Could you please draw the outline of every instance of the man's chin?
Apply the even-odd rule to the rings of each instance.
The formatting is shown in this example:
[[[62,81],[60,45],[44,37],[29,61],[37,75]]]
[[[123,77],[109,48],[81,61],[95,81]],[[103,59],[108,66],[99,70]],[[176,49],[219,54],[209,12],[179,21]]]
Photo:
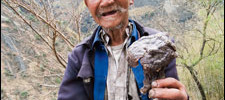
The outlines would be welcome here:
[[[106,29],[119,29],[123,27],[124,25],[123,21],[119,21],[117,20],[115,21],[106,21],[102,23],[101,24],[102,27]]]

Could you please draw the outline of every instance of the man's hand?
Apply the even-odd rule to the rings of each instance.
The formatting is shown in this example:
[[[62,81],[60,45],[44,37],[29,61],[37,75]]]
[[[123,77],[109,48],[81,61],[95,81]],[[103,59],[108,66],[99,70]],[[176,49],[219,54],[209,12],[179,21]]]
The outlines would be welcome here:
[[[152,88],[149,92],[149,98],[154,98],[170,100],[187,100],[188,98],[185,88],[185,86],[179,81],[173,78],[166,78],[164,79],[160,79],[153,82],[152,83]]]

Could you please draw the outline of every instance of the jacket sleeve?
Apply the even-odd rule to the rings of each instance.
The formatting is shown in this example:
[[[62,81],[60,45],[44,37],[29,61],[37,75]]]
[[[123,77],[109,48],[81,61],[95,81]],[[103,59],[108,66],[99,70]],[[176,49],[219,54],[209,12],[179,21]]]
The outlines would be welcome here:
[[[176,79],[179,80],[176,67],[176,59],[173,59],[171,63],[166,67],[165,72],[165,76],[167,77],[171,77]]]
[[[79,60],[75,53],[73,53],[73,52],[69,54],[68,58],[68,62],[64,75],[58,94],[58,100],[88,100],[87,95],[84,88],[82,79],[78,78],[77,79],[77,75],[79,71],[81,65],[80,64],[78,60]]]

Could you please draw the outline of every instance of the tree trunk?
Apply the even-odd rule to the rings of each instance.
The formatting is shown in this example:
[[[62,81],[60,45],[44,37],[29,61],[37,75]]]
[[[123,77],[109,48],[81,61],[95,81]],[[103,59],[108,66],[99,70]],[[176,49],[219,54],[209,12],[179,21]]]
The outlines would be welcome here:
[[[192,77],[197,85],[198,88],[202,97],[202,100],[206,100],[206,96],[204,92],[204,89],[202,85],[198,79],[196,74],[194,72],[192,67],[188,66],[185,67],[189,70],[189,71]]]

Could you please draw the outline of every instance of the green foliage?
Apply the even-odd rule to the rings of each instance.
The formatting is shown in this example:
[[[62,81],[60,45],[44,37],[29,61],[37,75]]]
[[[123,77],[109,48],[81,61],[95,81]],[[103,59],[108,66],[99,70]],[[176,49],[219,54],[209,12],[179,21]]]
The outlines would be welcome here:
[[[44,53],[41,55],[44,57],[48,56]]]
[[[15,77],[12,72],[8,69],[5,68],[4,75],[5,73],[5,76],[9,77],[11,79],[15,78]]]
[[[26,78],[30,76],[25,72],[21,72],[20,75],[23,77],[21,78]]]
[[[35,34],[35,39],[37,40],[41,40],[41,37],[39,35]]]
[[[56,83],[59,84],[61,83],[61,79],[57,77],[55,80]]]
[[[45,71],[44,66],[43,64],[40,64],[40,68],[41,72],[44,72]]]
[[[22,99],[26,99],[28,96],[29,95],[27,91],[24,91],[20,93],[20,98]]]

